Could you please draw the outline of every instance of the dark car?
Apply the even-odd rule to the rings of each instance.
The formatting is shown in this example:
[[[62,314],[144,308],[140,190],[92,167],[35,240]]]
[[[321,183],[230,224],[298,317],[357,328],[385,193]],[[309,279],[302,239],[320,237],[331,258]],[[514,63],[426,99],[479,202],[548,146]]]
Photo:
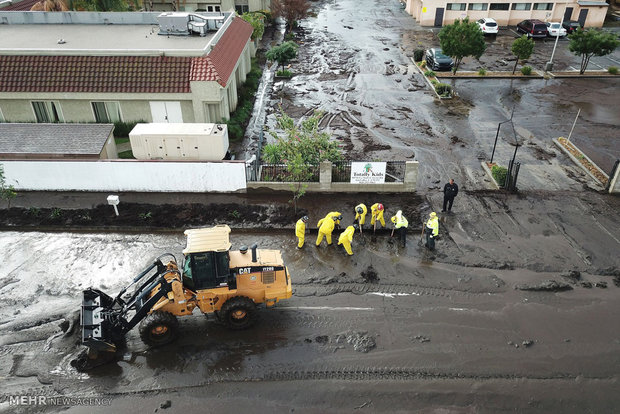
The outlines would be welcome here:
[[[525,20],[521,22],[517,25],[517,32],[526,34],[528,38],[543,38],[547,37],[548,33],[547,27],[545,23],[539,20],[532,19],[530,20]]]
[[[441,49],[437,48],[432,48],[427,50],[425,56],[426,62],[428,67],[433,70],[451,70],[454,64],[453,59],[450,57],[443,54]]]
[[[570,21],[563,21],[562,23],[562,27],[567,30],[567,34],[570,34],[582,27],[580,23],[577,21],[568,20]]]

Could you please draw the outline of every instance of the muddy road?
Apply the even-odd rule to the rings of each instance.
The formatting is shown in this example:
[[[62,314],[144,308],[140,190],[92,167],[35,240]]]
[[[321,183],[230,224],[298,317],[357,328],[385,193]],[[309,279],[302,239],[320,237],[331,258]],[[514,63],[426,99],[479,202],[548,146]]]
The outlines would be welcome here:
[[[620,359],[617,315],[620,311],[620,280],[618,200],[595,195],[535,194],[514,196],[463,192],[454,208],[455,214],[443,217],[436,254],[430,254],[418,244],[414,214],[407,248],[401,248],[384,232],[376,238],[355,236],[352,259],[334,247],[313,247],[314,235],[309,235],[305,249],[296,251],[292,228],[275,228],[261,234],[256,228],[238,229],[232,235],[233,248],[256,242],[263,248],[281,249],[294,281],[294,296],[273,309],[261,311],[261,323],[246,332],[232,332],[199,314],[181,319],[181,337],[177,342],[159,349],[147,349],[134,329],[113,362],[87,373],[76,372],[69,363],[78,353],[79,330],[76,325],[80,291],[90,285],[115,294],[157,255],[167,251],[179,256],[185,242],[182,233],[83,233],[1,232],[0,243],[4,264],[0,272],[0,373],[2,388],[1,412],[102,412],[117,411],[162,412],[170,400],[169,412],[185,411],[199,404],[231,412],[271,409],[277,412],[421,411],[443,406],[449,412],[613,412],[620,402],[617,391]],[[108,398],[112,407],[19,407],[8,405],[10,395],[32,395]],[[415,206],[421,217],[438,201],[435,195]],[[348,199],[330,201],[347,204],[344,221],[353,220]],[[326,198],[322,208],[335,209]],[[319,203],[310,196],[308,206]],[[538,207],[543,199],[545,212]]]
[[[421,75],[413,67],[410,58],[416,48],[438,47],[437,29],[421,28],[401,7],[398,1],[312,1],[315,16],[302,21],[294,39],[300,44],[297,61],[292,63],[293,79],[284,81],[269,80],[264,84],[271,88],[267,97],[260,93],[260,106],[266,106],[266,127],[273,129],[280,106],[295,119],[300,119],[318,110],[325,112],[321,125],[339,140],[348,157],[352,159],[419,160],[420,164],[419,188],[424,189],[437,178],[446,179],[450,176],[469,189],[491,188],[480,167],[480,161],[490,159],[498,123],[509,119],[513,108],[519,149],[517,160],[522,163],[521,173],[523,189],[580,189],[581,183],[573,178],[583,176],[552,143],[552,138],[568,135],[578,108],[583,111],[573,134],[575,142],[607,172],[618,157],[620,117],[615,109],[619,106],[618,79],[486,80],[449,80],[457,92],[457,98],[447,101],[436,100]],[[511,30],[505,29],[495,38],[486,39],[488,48],[480,61],[466,57],[463,64],[465,70],[491,69],[508,70],[513,63],[510,47],[516,36]],[[502,128],[495,159],[506,166],[514,151],[514,137],[510,128]],[[565,69],[578,65],[579,58],[569,53],[567,41],[560,41],[556,53],[556,68]],[[529,64],[542,70],[551,53],[553,42],[538,41]],[[249,147],[255,149],[257,134]]]

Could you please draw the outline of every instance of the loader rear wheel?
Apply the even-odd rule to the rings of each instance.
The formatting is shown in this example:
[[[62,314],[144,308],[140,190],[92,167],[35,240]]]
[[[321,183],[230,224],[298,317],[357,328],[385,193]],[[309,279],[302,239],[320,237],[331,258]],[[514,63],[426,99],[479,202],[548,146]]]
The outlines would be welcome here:
[[[178,321],[176,317],[169,312],[159,311],[155,311],[146,317],[140,324],[139,331],[142,341],[149,346],[159,346],[167,344],[175,340],[178,334]]]
[[[258,313],[255,303],[247,297],[240,296],[238,297],[234,297],[225,302],[221,309],[220,314],[221,319],[230,329],[239,330],[251,327],[258,320]]]

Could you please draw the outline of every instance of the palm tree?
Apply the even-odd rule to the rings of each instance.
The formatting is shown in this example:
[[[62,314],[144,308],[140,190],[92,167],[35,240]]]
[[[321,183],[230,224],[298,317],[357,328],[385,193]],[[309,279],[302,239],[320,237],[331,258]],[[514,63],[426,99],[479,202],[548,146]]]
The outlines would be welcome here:
[[[64,0],[41,0],[34,4],[30,10],[31,11],[44,11],[48,12],[53,11],[69,11],[69,10]]]

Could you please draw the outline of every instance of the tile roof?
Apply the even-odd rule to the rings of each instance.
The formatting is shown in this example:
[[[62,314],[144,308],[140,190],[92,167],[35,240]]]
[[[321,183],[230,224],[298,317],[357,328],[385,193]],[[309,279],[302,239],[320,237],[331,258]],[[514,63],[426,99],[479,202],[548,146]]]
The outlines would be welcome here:
[[[199,58],[195,58],[192,65],[190,80],[195,81],[216,81],[221,85],[225,87],[241,54],[253,31],[252,26],[240,18],[236,17],[216,44],[212,51],[205,57]]]
[[[50,124],[10,123],[0,123],[0,154],[22,154],[99,155],[114,127],[112,124]]]
[[[110,92],[143,93],[190,93],[189,74],[191,67],[191,57],[101,56],[28,56],[0,55],[0,92]]]
[[[240,18],[234,18],[211,52],[204,57],[134,56],[85,56],[11,55],[0,55],[0,92],[63,92],[116,93],[190,93],[190,81],[214,81],[225,87],[244,48],[252,33],[252,26]]]
[[[21,1],[17,1],[4,7],[0,6],[0,11],[30,11],[33,5],[39,2],[39,0],[23,0]]]

